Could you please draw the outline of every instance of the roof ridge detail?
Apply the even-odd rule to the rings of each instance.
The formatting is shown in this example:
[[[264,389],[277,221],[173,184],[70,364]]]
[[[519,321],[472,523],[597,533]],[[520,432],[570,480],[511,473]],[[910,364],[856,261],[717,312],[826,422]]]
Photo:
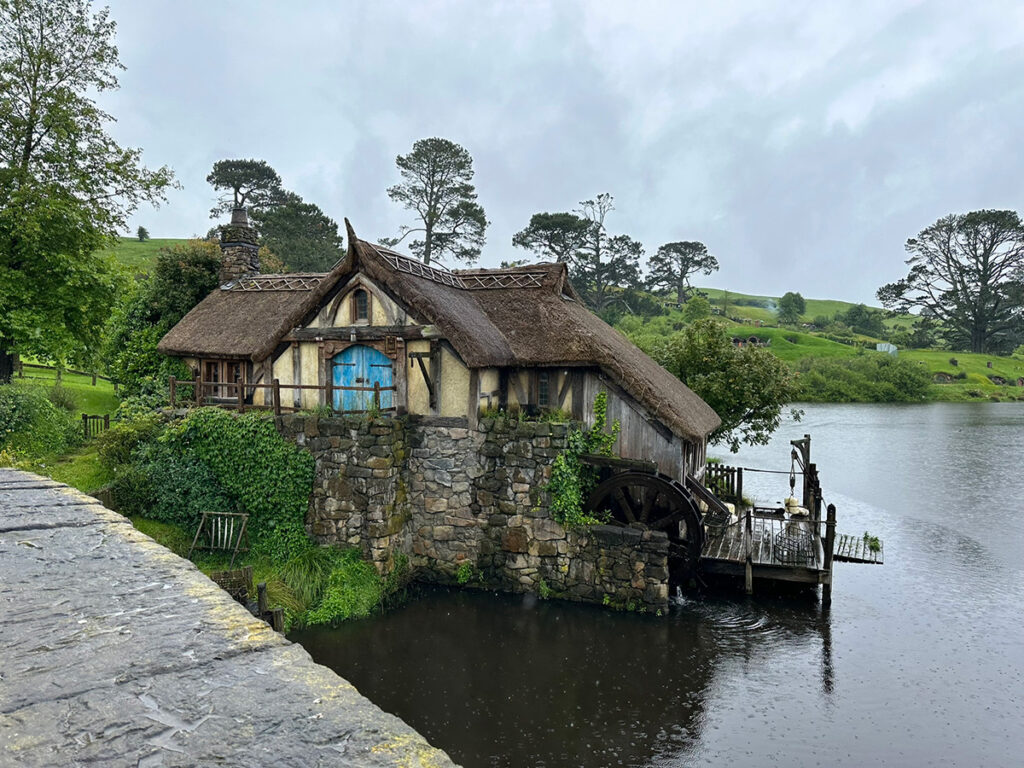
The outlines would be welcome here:
[[[328,274],[310,273],[297,273],[295,274],[270,274],[247,276],[238,279],[221,286],[221,291],[309,291],[314,289],[326,278]]]

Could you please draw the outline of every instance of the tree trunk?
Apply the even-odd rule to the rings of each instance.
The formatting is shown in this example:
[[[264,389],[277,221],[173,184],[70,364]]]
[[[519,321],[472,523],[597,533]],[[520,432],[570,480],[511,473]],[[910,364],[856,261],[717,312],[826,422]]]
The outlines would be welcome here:
[[[6,346],[3,342],[0,342],[0,384],[7,384],[11,381],[14,371],[14,355]]]
[[[685,294],[684,285],[682,281],[677,283],[677,302],[680,306],[684,304],[684,300]]]

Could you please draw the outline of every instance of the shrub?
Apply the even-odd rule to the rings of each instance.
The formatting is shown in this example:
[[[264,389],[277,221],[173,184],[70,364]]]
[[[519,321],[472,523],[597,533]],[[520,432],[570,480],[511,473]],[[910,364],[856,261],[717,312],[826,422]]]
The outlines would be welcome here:
[[[164,461],[180,460],[185,466],[169,468],[169,479],[200,481],[200,471],[209,471],[209,481],[222,491],[225,498],[237,503],[250,515],[249,523],[254,549],[281,562],[309,545],[303,524],[312,487],[314,459],[310,454],[285,441],[277,432],[272,421],[254,413],[237,415],[215,408],[201,408],[190,413],[184,420],[168,428],[161,441],[169,449]],[[211,496],[203,496],[204,501],[211,502]],[[200,470],[192,465],[202,465],[206,470]]]
[[[78,398],[74,392],[63,387],[59,382],[47,391],[47,399],[55,406],[71,413],[77,412],[78,408]]]
[[[64,454],[84,440],[80,421],[67,411],[54,405],[40,390],[24,388],[16,385],[0,385],[0,448],[7,448],[11,454],[38,457],[53,454]]]
[[[360,559],[358,550],[349,550],[340,554],[328,577],[321,601],[313,610],[306,612],[306,622],[313,625],[335,625],[344,620],[368,616],[380,602],[383,596],[383,586],[379,575],[373,565]]]
[[[100,434],[96,440],[100,462],[107,468],[115,470],[119,467],[131,462],[133,453],[141,444],[153,441],[162,430],[162,426],[155,414],[150,412],[139,417],[114,423],[109,430]]]
[[[804,401],[831,402],[915,402],[924,400],[928,394],[931,382],[931,376],[927,369],[909,361],[883,354],[867,354],[851,358],[806,358],[797,363],[796,368],[799,374],[799,398]]]

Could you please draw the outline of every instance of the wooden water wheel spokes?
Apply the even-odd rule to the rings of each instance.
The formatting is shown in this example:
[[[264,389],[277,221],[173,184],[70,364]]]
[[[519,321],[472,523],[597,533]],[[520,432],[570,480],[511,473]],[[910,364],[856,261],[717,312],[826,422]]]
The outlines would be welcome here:
[[[596,487],[587,500],[587,511],[596,517],[609,516],[608,524],[663,532],[668,536],[670,544],[670,561],[671,581],[677,584],[685,582],[695,573],[703,543],[703,531],[700,516],[690,495],[682,485],[659,473],[628,470],[614,473]]]

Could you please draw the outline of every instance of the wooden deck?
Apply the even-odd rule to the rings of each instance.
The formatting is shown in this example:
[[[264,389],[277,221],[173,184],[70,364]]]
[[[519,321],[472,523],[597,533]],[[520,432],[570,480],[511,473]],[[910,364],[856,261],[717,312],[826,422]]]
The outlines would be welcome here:
[[[750,562],[752,578],[815,584],[829,583],[831,579],[830,570],[827,566],[821,533],[817,531],[824,526],[822,522],[814,523],[806,519],[751,515]],[[739,522],[721,529],[710,529],[701,555],[701,568],[704,573],[739,576],[746,575],[747,561],[746,519],[742,515]]]
[[[872,550],[864,536],[854,536],[847,534],[840,534],[837,538],[834,560],[847,562],[883,565],[884,547],[881,541],[877,542],[877,551]]]

